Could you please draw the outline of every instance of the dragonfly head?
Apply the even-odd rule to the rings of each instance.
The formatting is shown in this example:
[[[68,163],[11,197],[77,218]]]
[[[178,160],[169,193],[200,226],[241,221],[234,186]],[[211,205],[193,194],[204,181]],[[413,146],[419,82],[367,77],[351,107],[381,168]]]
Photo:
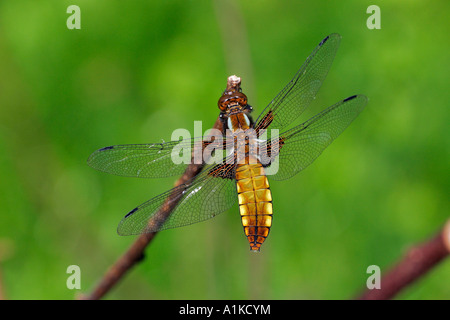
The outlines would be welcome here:
[[[233,109],[242,109],[246,107],[247,105],[247,99],[246,95],[241,92],[225,92],[221,97],[218,102],[219,109],[223,112],[231,111]]]
[[[227,83],[227,87],[223,94],[220,98],[218,102],[218,108],[223,112],[231,111],[229,110],[237,108],[241,109],[241,110],[247,106],[247,97],[242,91],[240,87],[241,81],[240,77],[233,75],[228,78]]]

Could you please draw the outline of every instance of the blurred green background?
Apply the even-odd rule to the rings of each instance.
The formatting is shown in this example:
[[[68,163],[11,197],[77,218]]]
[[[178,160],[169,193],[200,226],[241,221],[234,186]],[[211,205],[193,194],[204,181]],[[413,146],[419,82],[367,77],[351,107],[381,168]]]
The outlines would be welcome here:
[[[131,208],[171,188],[176,178],[148,180],[118,177],[98,172],[87,166],[86,159],[95,149],[116,144],[168,141],[174,128],[193,129],[194,119],[203,121],[205,131],[218,117],[217,101],[231,73],[241,77],[255,117],[292,77],[318,43],[332,31],[342,34],[341,46],[327,78],[311,108],[302,120],[355,93],[367,94],[370,103],[352,125],[306,170],[290,180],[271,182],[275,213],[273,229],[260,254],[251,253],[242,229],[237,205],[215,219],[183,228],[161,232],[146,250],[146,259],[134,269],[105,298],[116,299],[346,299],[355,297],[365,287],[368,265],[377,264],[384,272],[411,247],[436,233],[449,216],[449,135],[449,1],[402,1],[390,2],[356,1],[337,2],[324,1],[72,1],[0,1],[0,223],[0,289],[6,299],[71,299],[81,292],[90,292],[108,267],[128,248],[135,238],[117,236],[116,225]],[[448,299],[450,295],[450,261],[445,261],[401,293],[397,299]],[[381,30],[368,30],[366,8],[373,3],[381,7]],[[81,267],[81,290],[66,289],[67,267],[74,264]],[[81,30],[68,30],[66,8],[73,3],[81,8]]]

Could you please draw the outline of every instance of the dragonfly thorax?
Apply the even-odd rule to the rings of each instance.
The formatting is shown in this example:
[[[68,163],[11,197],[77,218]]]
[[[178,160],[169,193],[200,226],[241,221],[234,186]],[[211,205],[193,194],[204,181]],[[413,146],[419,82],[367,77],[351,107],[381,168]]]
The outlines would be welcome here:
[[[227,124],[229,131],[230,129],[233,133],[240,129],[242,130],[246,130],[250,128],[251,124],[250,120],[247,115],[243,112],[239,112],[228,116]]]

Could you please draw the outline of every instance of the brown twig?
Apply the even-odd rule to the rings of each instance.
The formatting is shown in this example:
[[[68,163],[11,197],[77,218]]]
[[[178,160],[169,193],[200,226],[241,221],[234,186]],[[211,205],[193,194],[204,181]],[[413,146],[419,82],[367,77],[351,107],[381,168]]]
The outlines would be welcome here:
[[[364,300],[384,300],[391,299],[404,288],[424,275],[446,257],[450,254],[450,221],[449,219],[438,234],[431,239],[410,249],[400,262],[399,262],[381,278],[381,289],[368,289],[357,299]]]
[[[137,263],[142,260],[143,255],[145,248],[149,245],[156,235],[158,233],[154,232],[155,233],[145,233],[139,236],[136,240],[124,254],[109,268],[100,281],[91,293],[87,295],[80,295],[78,299],[93,300],[101,299],[105,294],[111,290],[126,273],[129,270]],[[169,196],[161,208],[158,214],[154,215],[163,219],[158,221],[160,223],[167,219],[180,200],[179,193]],[[194,178],[203,168],[204,164],[196,164],[192,163],[187,168],[184,174],[176,181],[175,186],[181,185]],[[237,84],[236,78],[230,77],[227,83],[227,90],[238,90],[240,85],[240,79]],[[218,117],[212,129],[217,129],[222,131],[222,121]]]

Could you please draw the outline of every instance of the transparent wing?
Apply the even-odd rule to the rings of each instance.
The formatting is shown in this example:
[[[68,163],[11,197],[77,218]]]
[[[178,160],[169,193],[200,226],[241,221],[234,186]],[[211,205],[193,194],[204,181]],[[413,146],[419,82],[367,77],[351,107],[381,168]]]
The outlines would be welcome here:
[[[279,138],[272,138],[267,145],[264,142],[260,144],[260,150],[265,151],[261,154],[266,154],[275,160],[267,171],[273,170],[274,174],[269,176],[273,180],[282,180],[290,178],[305,168],[313,162],[333,140],[339,136],[345,129],[359,114],[364,108],[367,103],[367,97],[360,95],[355,95],[344,100],[330,107],[304,123],[289,130],[281,134]],[[270,163],[268,159],[263,157],[262,162]],[[278,148],[272,147],[277,140]]]
[[[301,115],[315,97],[325,78],[330,68],[339,46],[341,37],[340,35],[335,33],[330,35],[323,39],[307,59],[291,81],[285,87],[269,104],[263,111],[256,121],[255,129],[258,131],[262,129],[266,129],[270,126],[271,128],[282,129],[291,123]]]
[[[218,164],[208,166],[193,180],[172,189],[146,202],[132,210],[123,218],[118,227],[118,233],[121,235],[130,235],[153,232],[188,225],[209,219],[230,208],[237,199],[236,183],[234,179],[235,165],[229,164]],[[169,211],[170,215],[166,216]]]
[[[183,174],[188,165],[191,162],[193,150],[204,149],[206,143],[202,137],[182,140],[150,144],[138,144],[116,145],[99,149],[90,155],[87,162],[90,166],[98,170],[112,174],[121,176],[147,178],[159,178],[179,175]],[[214,146],[220,149],[225,139],[224,137],[218,142]],[[201,153],[199,158],[201,160]]]

